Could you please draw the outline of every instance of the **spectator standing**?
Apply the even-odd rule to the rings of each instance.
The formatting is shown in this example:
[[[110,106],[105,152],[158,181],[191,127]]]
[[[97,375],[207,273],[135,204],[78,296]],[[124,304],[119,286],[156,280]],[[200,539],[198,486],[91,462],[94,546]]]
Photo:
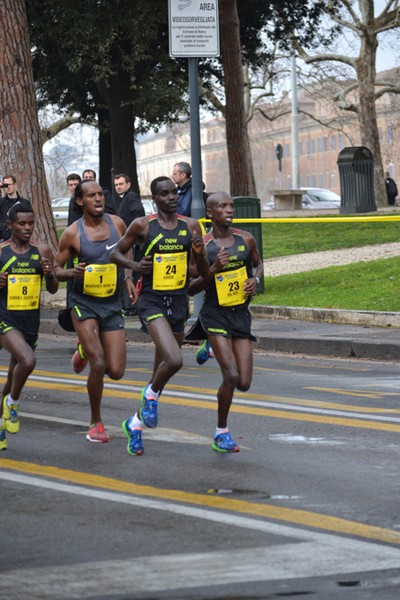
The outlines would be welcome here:
[[[120,199],[118,214],[128,228],[134,219],[141,217],[145,215],[145,211],[138,195],[131,188],[131,179],[127,174],[121,173],[114,176],[114,185],[116,193]],[[124,316],[132,316],[137,314],[137,307],[132,305],[126,286],[122,286]],[[135,245],[133,249],[133,256],[134,260],[138,260],[139,254],[139,246]],[[139,276],[138,274],[134,274],[133,277],[135,284]]]
[[[391,206],[395,206],[396,200],[398,193],[398,189],[396,183],[392,177],[391,177],[389,172],[386,172],[386,176],[385,180],[388,203]]]
[[[178,195],[175,183],[168,177],[163,176],[153,180],[151,184],[151,192],[158,209],[157,214],[135,219],[111,253],[111,260],[127,269],[142,274],[138,308],[140,319],[147,329],[155,346],[153,372],[149,383],[143,389],[138,413],[128,418],[122,425],[123,430],[128,439],[127,452],[132,455],[139,455],[143,454],[142,430],[143,422],[147,427],[156,428],[158,419],[157,415],[158,399],[164,387],[172,377],[182,366],[182,354],[181,347],[188,310],[189,265],[205,277],[208,272],[208,263],[206,259],[199,221],[177,214]],[[126,255],[136,243],[140,243],[141,257],[139,262],[126,258]],[[128,286],[133,289],[133,282],[129,282]]]
[[[5,193],[0,201],[0,241],[8,240],[11,236],[11,231],[7,228],[6,223],[8,219],[8,212],[13,205],[19,200],[27,200],[20,196],[17,190],[17,184],[15,176],[11,175],[5,175],[2,182],[0,185],[0,189],[4,189]]]
[[[173,167],[172,178],[178,188],[178,204],[177,213],[181,215],[191,217],[192,195],[192,181],[191,177],[192,171],[190,164],[186,162],[178,162]]]
[[[10,359],[7,378],[2,391],[0,426],[0,450],[5,450],[7,446],[6,431],[13,434],[18,433],[20,428],[19,415],[19,399],[23,388],[36,363],[34,352],[37,343],[40,319],[40,296],[42,277],[45,276],[46,290],[53,295],[58,289],[58,282],[54,274],[54,257],[49,247],[42,244],[32,244],[31,240],[34,230],[34,215],[31,203],[23,199],[18,199],[9,210],[8,224],[11,235],[10,239],[0,245],[0,344],[10,355]]]
[[[71,313],[72,321],[79,340],[77,349],[72,360],[72,367],[76,373],[82,372],[88,362],[90,368],[87,383],[87,387],[91,411],[91,417],[87,439],[91,442],[109,442],[109,437],[102,422],[101,413],[101,404],[105,374],[116,381],[124,375],[126,360],[126,346],[119,285],[121,280],[116,267],[110,260],[110,251],[124,233],[126,228],[123,222],[118,216],[105,214],[105,200],[101,186],[92,179],[83,181],[75,188],[75,202],[83,209],[83,216],[66,228],[60,239],[59,247],[55,260],[55,270],[58,281],[74,280],[70,295]],[[63,268],[70,258],[77,259],[77,264],[71,268]]]
[[[67,225],[69,226],[73,222],[82,216],[82,212],[80,208],[79,209],[75,203],[75,199],[74,192],[76,187],[82,180],[80,175],[76,173],[71,173],[67,175],[66,183],[70,193],[70,200],[68,214],[68,220]]]
[[[120,203],[118,211],[118,215],[122,218],[127,228],[130,224],[134,219],[145,215],[145,211],[138,195],[131,188],[131,180],[129,176],[123,173],[115,175],[114,182],[115,190],[120,199]]]

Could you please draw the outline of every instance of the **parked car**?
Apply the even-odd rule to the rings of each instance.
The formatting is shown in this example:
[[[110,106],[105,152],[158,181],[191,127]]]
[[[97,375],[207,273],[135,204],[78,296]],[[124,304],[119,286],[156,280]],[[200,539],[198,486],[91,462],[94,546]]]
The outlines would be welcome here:
[[[54,219],[59,220],[67,219],[68,217],[68,212],[70,200],[70,198],[58,198],[60,199],[56,199],[58,204],[54,204],[55,201],[52,201],[52,208]]]
[[[341,197],[337,194],[329,189],[317,188],[301,188],[304,192],[302,199],[303,208],[315,209],[336,208],[340,208],[341,201]]]
[[[155,203],[152,199],[147,199],[147,198],[141,200],[146,215],[148,215],[155,214],[157,211],[157,207]]]
[[[56,198],[51,201],[51,204],[53,209],[60,206],[60,205],[68,207],[70,199],[70,198],[63,197],[61,198]]]
[[[341,204],[341,197],[331,190],[322,188],[299,188],[303,190],[302,203],[302,209],[328,209],[335,208],[339,209]],[[272,196],[269,200],[265,202],[262,208],[264,210],[274,210],[274,197]]]

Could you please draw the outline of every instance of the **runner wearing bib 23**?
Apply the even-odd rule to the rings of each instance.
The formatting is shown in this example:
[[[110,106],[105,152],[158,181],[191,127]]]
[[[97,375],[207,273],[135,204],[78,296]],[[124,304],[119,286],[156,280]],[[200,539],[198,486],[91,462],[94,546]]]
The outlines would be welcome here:
[[[252,297],[256,292],[256,286],[263,273],[263,268],[254,237],[248,232],[231,227],[234,214],[234,202],[226,192],[216,192],[207,198],[207,215],[212,221],[212,230],[204,238],[205,245],[210,267],[208,275],[192,280],[189,290],[190,294],[196,294],[205,290],[204,303],[200,311],[198,320],[186,337],[187,341],[207,338],[197,354],[197,360],[201,365],[209,356],[209,344],[221,370],[223,379],[217,394],[218,402],[218,422],[212,446],[214,450],[221,452],[238,452],[239,448],[232,438],[227,425],[228,416],[233,397],[234,390],[247,391],[251,385],[253,366],[253,352],[252,343],[255,339],[251,332],[251,316],[248,306]]]

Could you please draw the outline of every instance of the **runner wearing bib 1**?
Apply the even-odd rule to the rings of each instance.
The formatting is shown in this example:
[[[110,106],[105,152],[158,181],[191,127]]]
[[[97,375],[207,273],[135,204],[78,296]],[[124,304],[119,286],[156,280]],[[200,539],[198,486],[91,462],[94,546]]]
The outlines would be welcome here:
[[[80,245],[80,250],[78,261],[86,264],[83,279],[74,279],[70,297],[71,305],[77,318],[81,320],[90,317],[98,318],[103,321],[105,329],[114,329],[123,325],[121,298],[117,285],[120,274],[119,270],[115,264],[111,262],[109,257],[111,250],[119,240],[119,236],[109,215],[105,213],[102,217],[108,225],[110,234],[108,240],[94,241],[88,238],[82,217],[77,222]],[[121,325],[115,324],[116,319],[121,322]]]

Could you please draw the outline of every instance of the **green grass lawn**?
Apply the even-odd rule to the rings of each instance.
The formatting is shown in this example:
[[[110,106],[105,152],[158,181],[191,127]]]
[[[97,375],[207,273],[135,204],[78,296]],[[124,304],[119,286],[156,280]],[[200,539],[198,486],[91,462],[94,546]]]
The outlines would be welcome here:
[[[322,223],[262,223],[263,259],[307,252],[311,252],[343,248],[358,247],[366,245],[400,241],[400,221],[387,222],[362,222],[344,223],[339,221],[336,223],[332,222]]]
[[[384,311],[395,312],[400,311],[400,257],[375,261],[363,262],[282,276],[265,278],[265,293],[255,297],[253,303],[277,306],[285,306]],[[333,223],[272,223],[262,224],[263,259],[295,254],[356,247],[400,241],[400,222],[378,222]]]
[[[252,303],[273,306],[286,306],[316,308],[331,308],[357,310],[367,310],[396,312],[400,311],[400,257],[381,260],[356,263],[339,267],[332,267],[300,273],[265,278],[265,292],[255,297]]]

